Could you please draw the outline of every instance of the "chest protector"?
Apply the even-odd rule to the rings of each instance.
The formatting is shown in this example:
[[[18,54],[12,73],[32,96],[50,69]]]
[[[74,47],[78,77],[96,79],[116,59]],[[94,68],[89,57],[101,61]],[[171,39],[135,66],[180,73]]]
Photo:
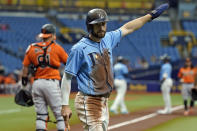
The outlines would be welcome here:
[[[58,69],[58,67],[51,65],[50,65],[49,61],[49,57],[47,55],[47,51],[48,47],[54,43],[53,40],[49,45],[45,46],[41,46],[37,44],[33,45],[37,47],[38,47],[43,50],[43,54],[38,57],[38,62],[39,62],[37,66],[35,66],[37,70],[38,66],[39,67],[43,68],[48,67],[55,69]]]

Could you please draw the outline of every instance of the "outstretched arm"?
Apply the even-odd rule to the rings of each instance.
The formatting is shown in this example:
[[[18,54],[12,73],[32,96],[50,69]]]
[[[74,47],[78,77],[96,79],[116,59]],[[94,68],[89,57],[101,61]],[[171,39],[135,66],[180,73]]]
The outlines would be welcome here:
[[[122,32],[122,36],[125,36],[131,33],[140,28],[146,23],[149,21],[150,21],[160,16],[163,12],[169,8],[169,4],[163,4],[157,8],[151,12],[152,13],[146,15],[133,20],[128,22],[128,23],[125,24],[120,28]]]

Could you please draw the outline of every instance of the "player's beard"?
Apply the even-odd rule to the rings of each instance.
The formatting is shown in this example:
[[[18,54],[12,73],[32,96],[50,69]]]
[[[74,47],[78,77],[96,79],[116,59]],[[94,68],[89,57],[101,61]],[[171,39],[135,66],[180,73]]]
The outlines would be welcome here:
[[[101,38],[100,39],[104,37],[106,33],[106,31],[100,31],[96,33],[93,31],[92,30],[92,35],[97,38]]]

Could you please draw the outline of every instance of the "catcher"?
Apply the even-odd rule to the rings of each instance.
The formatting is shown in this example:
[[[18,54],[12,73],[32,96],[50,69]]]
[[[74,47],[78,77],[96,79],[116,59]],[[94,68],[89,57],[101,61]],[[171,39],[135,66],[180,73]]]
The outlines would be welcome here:
[[[61,115],[61,96],[59,83],[60,77],[60,73],[58,69],[59,68],[61,63],[65,64],[67,60],[68,55],[67,54],[62,47],[55,42],[56,36],[55,34],[56,30],[55,26],[51,24],[46,24],[42,26],[41,32],[38,36],[44,41],[37,43],[30,44],[28,48],[27,48],[23,63],[22,78],[22,84],[25,88],[28,82],[28,66],[30,66],[30,64],[33,64],[36,70],[35,69],[34,79],[35,77],[32,87],[32,91],[33,101],[35,106],[35,110],[37,115],[36,124],[36,131],[46,131],[47,129],[47,123],[49,118],[48,115],[48,106],[50,107],[56,119],[57,123],[57,127],[58,131],[65,131],[65,126],[63,117]]]

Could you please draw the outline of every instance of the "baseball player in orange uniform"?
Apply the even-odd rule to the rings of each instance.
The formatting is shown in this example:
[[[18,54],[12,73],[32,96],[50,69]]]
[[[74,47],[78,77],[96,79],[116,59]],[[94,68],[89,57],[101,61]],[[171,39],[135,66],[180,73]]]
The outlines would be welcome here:
[[[25,57],[23,63],[22,84],[24,86],[26,86],[28,81],[27,74],[28,76],[28,65],[33,64],[36,69],[34,79],[35,77],[32,87],[33,87],[32,91],[33,99],[35,105],[35,109],[37,114],[36,125],[36,131],[46,131],[47,129],[48,113],[48,106],[50,107],[56,119],[57,123],[57,127],[58,131],[63,131],[65,130],[65,126],[63,118],[61,115],[61,96],[59,83],[60,77],[60,73],[58,69],[59,68],[61,63],[66,63],[68,55],[67,54],[62,47],[55,42],[56,36],[55,34],[56,30],[55,26],[51,24],[46,24],[42,26],[41,33],[40,32],[39,36],[44,41],[37,43],[30,44],[26,51]]]
[[[196,69],[194,68],[190,59],[191,58],[186,58],[185,65],[184,67],[180,68],[178,75],[178,77],[179,77],[182,84],[182,90],[181,90],[183,98],[185,108],[184,115],[186,115],[186,116],[190,114],[190,112],[191,114],[193,109],[192,109],[194,105],[194,101],[191,98],[191,90],[194,86],[194,81],[196,73]],[[188,111],[187,100],[190,98],[191,99],[190,104],[190,108]]]

